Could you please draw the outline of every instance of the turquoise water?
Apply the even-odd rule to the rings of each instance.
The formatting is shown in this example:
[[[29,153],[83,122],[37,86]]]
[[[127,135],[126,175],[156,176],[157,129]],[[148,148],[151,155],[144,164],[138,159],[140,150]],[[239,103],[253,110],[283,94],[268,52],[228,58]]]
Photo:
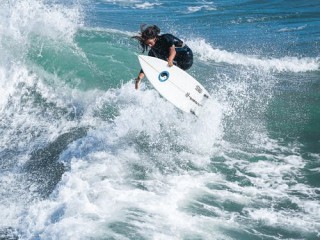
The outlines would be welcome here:
[[[202,1],[83,0],[14,0],[0,2],[0,21],[0,133],[0,239],[319,239],[320,235],[320,61],[319,55],[320,28],[320,5],[318,1]],[[139,91],[135,91],[133,81],[140,69],[137,57],[141,52],[137,43],[130,37],[138,33],[141,23],[157,24],[163,33],[170,32],[181,38],[193,49],[195,60],[192,68],[187,71],[204,85],[213,97],[207,103],[200,118],[181,112],[160,96],[145,79]]]

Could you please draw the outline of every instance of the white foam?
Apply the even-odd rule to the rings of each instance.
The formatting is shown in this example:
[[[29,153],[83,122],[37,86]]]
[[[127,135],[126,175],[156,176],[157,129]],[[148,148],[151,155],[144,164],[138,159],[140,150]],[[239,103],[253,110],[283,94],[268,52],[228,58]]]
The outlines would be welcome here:
[[[106,153],[93,156],[89,156],[84,160],[74,159],[72,171],[64,177],[56,196],[49,201],[44,201],[30,208],[28,227],[33,230],[43,238],[67,239],[71,236],[81,239],[88,237],[99,238],[103,236],[111,236],[115,234],[110,228],[111,224],[115,223],[130,224],[133,230],[142,236],[157,239],[180,239],[186,234],[197,234],[206,238],[220,235],[218,227],[224,224],[217,219],[197,216],[190,217],[190,215],[180,210],[188,202],[194,191],[199,191],[205,182],[215,180],[214,175],[198,175],[164,176],[158,175],[145,182],[150,190],[141,190],[130,187],[125,180],[129,170],[124,168],[123,159]],[[118,168],[117,175],[112,173]]]
[[[2,21],[0,29],[2,33],[16,43],[24,45],[28,44],[33,40],[29,38],[32,35],[40,35],[43,37],[47,37],[51,39],[64,39],[62,40],[71,42],[74,34],[77,29],[82,23],[80,5],[72,6],[69,7],[57,5],[47,5],[41,1],[34,0],[30,1],[22,0],[12,2],[8,7],[9,7],[7,16],[0,16]]]
[[[78,28],[82,25],[82,18],[81,5],[73,5],[65,6],[57,4],[53,4],[47,5],[44,1],[36,0],[15,0],[7,4],[5,3],[1,5],[2,9],[0,12],[0,47],[2,55],[0,62],[0,90],[1,94],[0,99],[0,108],[4,106],[9,97],[15,93],[18,84],[28,84],[30,87],[38,81],[37,75],[31,73],[29,63],[27,63],[27,55],[31,45],[39,47],[38,57],[41,57],[42,52],[45,40],[50,38],[50,42],[54,41],[58,41],[64,44],[73,44],[73,37]],[[40,39],[36,40],[38,35]]]
[[[144,2],[144,3],[135,4],[135,8],[140,9],[151,9],[155,7],[155,6],[159,6],[163,4],[159,3],[156,3],[158,2],[152,3],[148,2]]]
[[[184,235],[185,231],[206,236],[211,236],[202,224],[205,220],[198,216],[190,222],[190,216],[179,209],[194,190],[216,176],[184,172],[185,166],[190,163],[202,168],[209,164],[213,146],[218,141],[221,130],[219,109],[216,102],[206,112],[212,116],[198,120],[192,115],[185,115],[180,112],[169,103],[160,97],[155,90],[146,88],[143,83],[141,87],[145,91],[135,91],[133,82],[129,82],[118,89],[110,90],[103,94],[99,94],[87,92],[91,97],[95,96],[82,119],[82,123],[89,123],[94,127],[85,138],[73,143],[61,156],[61,160],[72,169],[64,175],[55,192],[48,200],[39,202],[31,206],[25,214],[19,216],[23,234],[28,238],[32,237],[68,239],[71,235],[80,239],[91,237],[111,236],[115,234],[108,225],[118,222],[126,222],[133,225],[135,230],[143,236],[151,235],[155,238],[167,237],[177,239]],[[95,116],[97,111],[101,111],[105,105],[119,106],[118,112],[112,122],[100,120]],[[145,140],[139,138],[140,133],[148,140],[146,148],[153,148],[152,156],[144,153],[143,147],[133,143],[138,140]],[[146,179],[134,178],[134,165],[146,171]],[[182,149],[179,155],[169,149],[175,144]],[[140,189],[135,186],[140,182],[149,190]],[[182,175],[171,172],[170,168],[176,168]],[[211,226],[217,222],[213,218]]]
[[[302,173],[307,161],[300,154],[299,150],[301,146],[285,146],[280,142],[262,134],[258,137],[252,138],[250,148],[250,152],[239,150],[237,145],[233,151],[232,143],[227,144],[223,156],[225,164],[236,172],[235,176],[239,177],[250,183],[243,185],[235,181],[221,182],[227,186],[228,191],[239,193],[243,201],[239,202],[244,205],[242,212],[245,216],[257,222],[261,225],[270,226],[288,231],[293,233],[297,232],[303,234],[318,233],[320,221],[319,214],[319,202],[315,200],[317,197],[317,188],[296,181],[304,178]],[[255,227],[250,225],[250,229]],[[246,203],[245,198],[248,198]]]
[[[129,82],[117,89],[111,89],[105,92],[92,92],[68,94],[85,106],[85,111],[79,124],[92,126],[87,136],[73,143],[61,154],[60,159],[70,170],[64,174],[54,193],[46,200],[29,204],[27,209],[19,210],[13,216],[7,213],[6,217],[17,217],[17,221],[9,220],[13,227],[17,223],[23,238],[42,238],[70,239],[71,236],[78,239],[109,237],[123,238],[115,229],[118,223],[121,227],[129,226],[130,230],[140,236],[156,239],[180,239],[187,235],[199,236],[205,239],[211,239],[216,237],[227,238],[220,229],[228,229],[231,225],[237,229],[243,228],[239,219],[246,218],[254,222],[260,221],[265,225],[293,229],[294,221],[298,221],[298,230],[304,232],[303,227],[310,231],[316,231],[317,223],[306,225],[318,217],[311,212],[318,207],[318,203],[290,196],[292,191],[308,192],[309,186],[295,184],[294,178],[304,167],[305,161],[298,153],[297,148],[286,148],[264,135],[259,135],[252,139],[251,144],[260,150],[276,152],[259,156],[269,160],[253,162],[226,156],[224,163],[236,171],[236,176],[245,176],[252,184],[244,187],[237,181],[226,180],[221,173],[209,173],[206,169],[212,169],[212,156],[239,150],[229,145],[224,148],[221,138],[224,130],[221,125],[223,110],[221,106],[213,100],[208,102],[208,109],[204,110],[204,115],[197,119],[190,115],[183,114],[166,101],[154,89],[146,87],[146,82],[142,82],[141,91],[135,91],[133,82]],[[269,197],[280,203],[282,198],[288,198],[306,212],[306,216],[295,214],[291,215],[290,211],[275,212],[268,204]],[[242,206],[244,210],[240,213],[227,210],[201,201],[201,196],[208,196],[218,204],[229,202]],[[113,106],[117,108],[112,119],[106,120],[97,117],[106,106]],[[43,86],[42,90],[51,101],[63,104],[67,96],[52,94]],[[207,217],[198,212],[192,213],[193,204],[197,206],[195,211],[200,210],[212,215]],[[216,189],[208,188],[208,184],[225,187]],[[65,120],[58,124],[70,126]],[[215,152],[215,145],[219,145],[219,153]],[[188,165],[199,169],[191,171]],[[256,203],[265,207],[257,209]],[[141,176],[136,177],[137,171]],[[242,152],[243,155],[251,153]],[[52,129],[59,127],[55,125]]]
[[[195,6],[191,6],[187,8],[188,13],[193,13],[201,11],[214,11],[218,9],[212,5],[214,3],[210,2],[202,2],[202,3],[206,3],[201,5]],[[201,2],[199,3],[200,5],[201,3]]]
[[[44,1],[34,0],[16,0],[1,4],[0,17],[0,48],[1,52],[0,69],[0,105],[2,134],[0,142],[1,155],[7,158],[1,173],[0,181],[1,187],[1,212],[5,213],[1,217],[0,226],[6,226],[18,229],[20,225],[17,221],[30,202],[38,198],[35,185],[23,179],[24,173],[19,172],[21,167],[29,160],[32,151],[55,139],[62,133],[78,125],[78,123],[67,120],[66,116],[53,110],[49,109],[51,104],[58,109],[67,109],[75,103],[71,97],[73,91],[62,85],[62,81],[55,81],[57,77],[47,73],[42,75],[41,69],[36,72],[32,71],[27,56],[30,46],[38,35],[41,40],[47,39],[69,43],[73,41],[73,35],[76,31],[77,27],[81,25],[80,6],[45,5]],[[43,97],[44,101],[37,102],[36,96]],[[51,84],[44,83],[45,79],[49,80]],[[61,114],[59,120],[55,117]],[[4,186],[9,187],[6,192]],[[37,229],[29,229],[26,231],[32,231]],[[40,50],[43,45],[39,44]],[[10,155],[10,151],[15,154]]]
[[[159,6],[163,4],[157,1],[153,2],[152,2],[140,0],[102,0],[107,3],[116,4],[120,6],[133,8],[136,9],[151,9],[157,6]]]
[[[301,25],[303,26],[295,27],[290,27],[292,28],[288,27],[282,28],[277,31],[279,32],[286,32],[299,31],[304,29],[308,26],[306,25]]]
[[[300,58],[287,56],[280,58],[265,58],[263,57],[246,55],[234,52],[229,52],[225,50],[222,50],[215,48],[209,43],[202,39],[195,40],[191,40],[186,42],[192,49],[200,58],[201,60],[206,61],[224,62],[230,64],[241,65],[247,67],[252,67],[257,68],[261,70],[268,71],[275,71],[280,72],[284,71],[295,72],[299,72],[316,71],[320,69],[320,58],[312,58],[306,57]]]
[[[300,233],[307,234],[311,232],[315,231],[315,229],[319,229],[320,224],[316,221],[314,222],[312,218],[310,219],[304,215],[303,214],[295,213],[292,211],[288,212],[280,211],[276,211],[268,209],[265,209],[254,209],[248,210],[249,216],[253,219],[260,222],[265,225],[275,227],[281,227],[287,230],[292,232],[299,231]]]

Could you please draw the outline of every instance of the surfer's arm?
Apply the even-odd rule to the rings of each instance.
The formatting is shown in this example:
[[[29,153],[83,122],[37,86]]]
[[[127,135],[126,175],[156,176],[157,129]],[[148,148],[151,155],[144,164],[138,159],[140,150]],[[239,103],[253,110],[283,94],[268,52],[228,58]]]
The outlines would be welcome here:
[[[174,57],[175,59],[176,53],[175,46],[174,45],[170,47],[169,52],[168,62],[168,66],[171,67],[175,64],[173,64]]]
[[[138,75],[138,76],[135,80],[135,89],[138,89],[141,81],[144,77],[145,75],[143,71],[141,70]]]

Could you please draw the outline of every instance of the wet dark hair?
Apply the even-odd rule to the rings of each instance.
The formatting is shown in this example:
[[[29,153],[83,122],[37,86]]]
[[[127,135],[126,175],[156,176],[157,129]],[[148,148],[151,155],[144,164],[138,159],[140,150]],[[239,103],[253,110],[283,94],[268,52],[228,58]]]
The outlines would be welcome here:
[[[140,26],[140,31],[139,35],[131,37],[134,39],[137,39],[139,42],[143,52],[147,51],[148,50],[148,46],[145,42],[150,39],[153,39],[158,37],[160,32],[160,28],[158,26],[154,25],[146,26],[148,25],[144,24]]]

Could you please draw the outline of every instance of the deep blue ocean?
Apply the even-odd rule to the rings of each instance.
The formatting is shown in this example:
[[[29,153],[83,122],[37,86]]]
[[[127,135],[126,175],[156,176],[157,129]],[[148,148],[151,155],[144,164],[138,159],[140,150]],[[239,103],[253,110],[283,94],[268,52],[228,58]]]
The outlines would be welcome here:
[[[191,0],[182,1],[156,0],[0,0],[0,240],[107,240],[154,240],[191,240],[320,239],[320,0],[274,0]],[[138,92],[134,87],[134,79],[140,70],[137,56],[142,53],[138,43],[130,38],[138,33],[141,24],[157,24],[161,29],[161,33],[172,33],[185,41],[194,52],[194,65],[189,71],[211,94],[200,118],[182,112],[160,96],[145,78]]]

